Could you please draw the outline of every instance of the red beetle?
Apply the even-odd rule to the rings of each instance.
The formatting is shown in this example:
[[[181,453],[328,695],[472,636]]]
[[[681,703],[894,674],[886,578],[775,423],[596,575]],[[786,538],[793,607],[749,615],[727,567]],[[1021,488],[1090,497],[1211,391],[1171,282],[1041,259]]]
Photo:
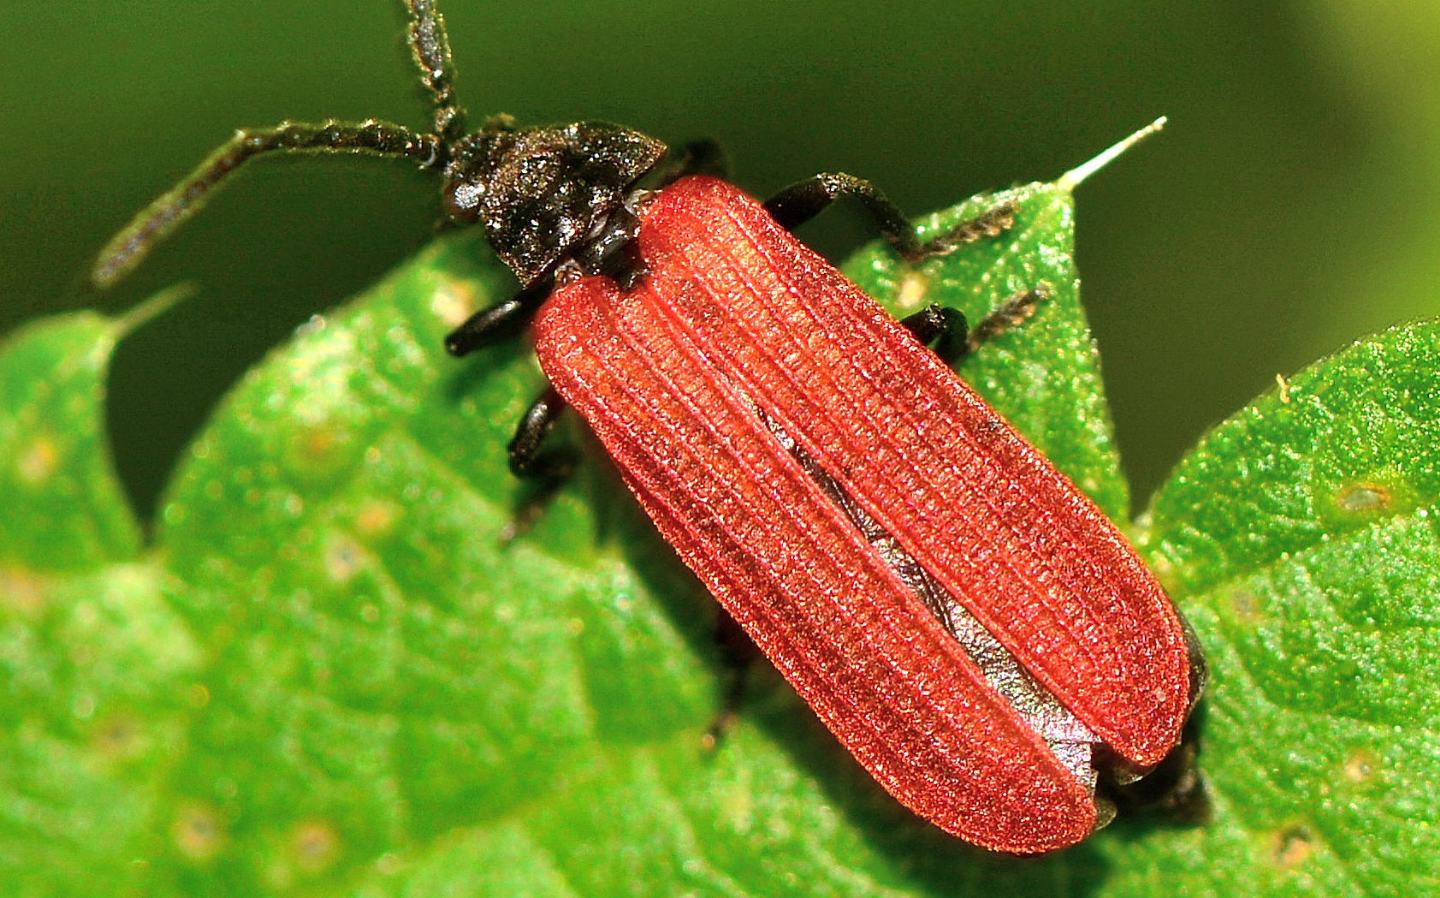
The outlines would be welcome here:
[[[843,174],[819,174],[762,205],[712,174],[721,167],[711,144],[696,144],[669,158],[662,143],[628,129],[596,123],[521,129],[502,116],[467,134],[452,93],[450,52],[432,0],[408,0],[411,47],[435,103],[434,132],[421,134],[384,122],[295,124],[241,132],[111,242],[92,270],[97,285],[113,283],[202,202],[210,190],[250,157],[271,152],[348,152],[407,158],[444,173],[444,205],[451,221],[478,224],[523,285],[518,295],[469,319],[446,343],[458,355],[519,331],[533,318],[537,355],[552,386],[526,416],[509,451],[517,474],[559,474],[539,443],[567,403],[586,419],[663,535],[844,746],[898,800],[945,831],[993,850],[1030,854],[1074,844],[1104,820],[1095,795],[1099,769],[1125,781],[1156,766],[1175,746],[1202,685],[1202,661],[1180,617],[1150,573],[1104,514],[925,346],[965,348],[959,315],[936,307],[898,323],[788,231],[840,197],[859,198],[897,252],[914,261],[999,232],[1014,212],[1004,205],[922,244],[908,220],[871,183]],[[1039,290],[1014,298],[979,334],[1026,315]]]

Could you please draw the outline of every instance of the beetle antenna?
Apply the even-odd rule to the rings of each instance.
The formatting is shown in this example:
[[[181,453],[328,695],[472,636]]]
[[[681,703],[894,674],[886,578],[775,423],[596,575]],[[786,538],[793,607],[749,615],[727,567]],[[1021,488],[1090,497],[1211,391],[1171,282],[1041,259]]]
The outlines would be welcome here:
[[[1163,116],[1103,151],[1090,160],[1065,173],[1057,182],[1057,187],[1063,190],[1071,190],[1139,142],[1162,129],[1167,124],[1167,117]]]
[[[422,84],[432,97],[434,130],[448,144],[464,135],[464,112],[455,102],[453,81],[454,65],[444,21],[433,0],[404,0],[411,21],[407,32],[411,52],[420,72]]]
[[[100,288],[110,287],[140,263],[148,252],[203,206],[215,189],[247,161],[258,156],[271,153],[362,154],[388,158],[408,158],[427,168],[444,162],[444,142],[435,134],[417,134],[402,126],[375,120],[340,122],[332,120],[317,124],[287,122],[268,128],[239,130],[178,184],[150,204],[104,247],[90,272],[91,283]]]

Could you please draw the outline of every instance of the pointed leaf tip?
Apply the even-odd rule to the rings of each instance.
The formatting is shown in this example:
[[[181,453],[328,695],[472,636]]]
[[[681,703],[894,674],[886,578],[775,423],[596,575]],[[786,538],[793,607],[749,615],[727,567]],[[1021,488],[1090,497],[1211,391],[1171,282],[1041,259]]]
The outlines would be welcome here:
[[[1056,183],[1057,188],[1066,191],[1070,191],[1139,142],[1162,129],[1168,122],[1167,116],[1162,116],[1103,151],[1088,161],[1072,169],[1061,176]]]

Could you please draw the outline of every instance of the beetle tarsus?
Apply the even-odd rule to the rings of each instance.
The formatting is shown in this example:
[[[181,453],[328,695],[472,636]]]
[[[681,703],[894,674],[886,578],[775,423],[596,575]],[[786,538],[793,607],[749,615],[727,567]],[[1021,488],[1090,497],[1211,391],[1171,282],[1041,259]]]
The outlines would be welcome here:
[[[1043,283],[1034,288],[1015,293],[988,314],[963,338],[963,351],[955,361],[975,351],[986,342],[1024,323],[1032,317],[1042,302],[1050,298],[1052,291],[1048,284]]]

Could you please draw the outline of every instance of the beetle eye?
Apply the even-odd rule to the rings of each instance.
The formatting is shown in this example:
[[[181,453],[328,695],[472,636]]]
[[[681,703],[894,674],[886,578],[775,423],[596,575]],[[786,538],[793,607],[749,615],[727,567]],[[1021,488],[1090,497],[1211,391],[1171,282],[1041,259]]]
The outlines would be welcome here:
[[[446,184],[442,192],[442,200],[446,214],[454,222],[464,224],[474,223],[479,217],[482,197],[485,193],[483,183],[467,180],[453,180]]]

